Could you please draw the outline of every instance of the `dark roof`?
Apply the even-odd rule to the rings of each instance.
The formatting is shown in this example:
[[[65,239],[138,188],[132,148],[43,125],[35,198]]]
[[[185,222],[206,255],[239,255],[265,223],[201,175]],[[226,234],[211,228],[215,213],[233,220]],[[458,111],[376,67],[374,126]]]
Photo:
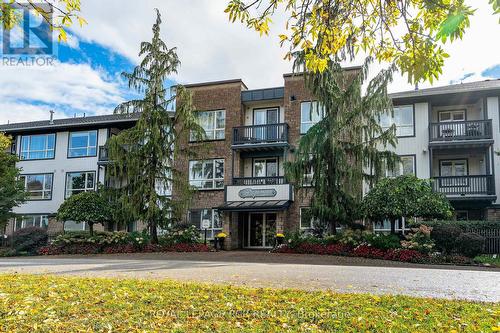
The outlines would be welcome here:
[[[139,117],[141,113],[134,113],[130,114],[114,114],[95,116],[81,117],[57,119],[54,119],[52,125],[49,120],[36,121],[19,123],[15,123],[0,125],[0,132],[10,132],[23,131],[38,130],[53,129],[77,127],[86,127],[94,125],[102,125],[135,122]]]
[[[500,79],[495,79],[493,80],[489,80],[464,83],[450,85],[409,91],[393,93],[389,95],[393,99],[414,98],[438,95],[451,94],[463,93],[478,92],[484,92],[489,91],[500,90]]]
[[[265,100],[283,99],[284,95],[284,87],[276,87],[274,88],[270,88],[250,90],[242,91],[241,96],[242,102],[262,101]]]
[[[239,201],[227,202],[217,208],[218,210],[229,211],[237,211],[241,212],[250,211],[270,211],[285,210],[290,206],[291,202],[284,200],[280,201],[276,200],[272,200],[268,201]]]
[[[238,83],[242,84],[245,88],[246,89],[248,89],[244,82],[240,79],[228,79],[230,80],[225,80],[213,81],[197,83],[188,84],[182,85],[187,88],[191,88],[203,86],[207,86],[225,84],[229,84]]]

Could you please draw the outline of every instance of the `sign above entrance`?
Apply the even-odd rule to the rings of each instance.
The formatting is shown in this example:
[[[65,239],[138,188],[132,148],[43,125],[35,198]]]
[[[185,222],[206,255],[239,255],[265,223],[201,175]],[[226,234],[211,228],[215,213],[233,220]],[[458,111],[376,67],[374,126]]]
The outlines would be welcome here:
[[[253,186],[245,185],[227,185],[225,195],[226,197],[225,202],[248,201],[293,201],[293,192],[291,184],[275,184],[271,185],[257,185]]]
[[[238,193],[239,197],[244,199],[247,198],[251,198],[255,199],[257,197],[274,197],[277,195],[277,191],[274,189],[258,189],[247,188],[240,190]]]

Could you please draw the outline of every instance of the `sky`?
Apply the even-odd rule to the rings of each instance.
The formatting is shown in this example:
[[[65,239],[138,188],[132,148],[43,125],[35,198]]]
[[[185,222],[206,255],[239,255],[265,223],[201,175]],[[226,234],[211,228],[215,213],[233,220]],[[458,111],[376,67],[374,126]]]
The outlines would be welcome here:
[[[138,53],[140,42],[152,38],[151,27],[155,19],[154,8],[158,8],[162,15],[162,37],[169,47],[176,47],[181,63],[178,73],[171,78],[171,83],[190,83],[241,78],[250,89],[283,86],[283,73],[291,72],[292,64],[283,59],[286,49],[280,48],[278,35],[284,32],[284,19],[280,17],[274,19],[270,35],[261,37],[255,32],[238,23],[230,24],[224,10],[228,0],[107,0],[82,0],[82,15],[89,23],[81,28],[75,25],[69,31],[70,37],[67,43],[57,44],[56,61],[50,66],[6,66],[0,62],[0,124],[36,120],[48,119],[50,110],[55,111],[55,118],[108,114],[113,112],[116,105],[135,96],[121,76],[122,71],[130,72],[139,61]],[[493,16],[487,0],[467,0],[477,10],[463,39],[444,46],[450,57],[446,61],[443,73],[433,86],[500,78],[500,52],[498,16]],[[396,75],[389,89],[393,92],[413,89],[402,76]],[[371,69],[374,74],[382,65],[377,64]],[[362,58],[346,65],[361,64]],[[419,88],[429,87],[430,83],[424,83]]]

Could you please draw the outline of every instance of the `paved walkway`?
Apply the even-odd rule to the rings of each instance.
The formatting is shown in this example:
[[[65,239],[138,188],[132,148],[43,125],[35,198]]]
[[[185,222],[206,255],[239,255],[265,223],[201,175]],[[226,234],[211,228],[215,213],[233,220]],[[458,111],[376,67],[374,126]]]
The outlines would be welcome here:
[[[196,281],[257,287],[290,288],[297,288],[309,290],[325,289],[341,292],[364,292],[382,294],[402,294],[416,296],[463,299],[500,302],[500,269],[472,267],[438,266],[419,265],[358,258],[306,255],[271,254],[263,252],[240,251],[219,253],[174,253],[110,255],[0,258],[0,273],[46,273],[85,276],[148,278],[170,278],[188,281]]]

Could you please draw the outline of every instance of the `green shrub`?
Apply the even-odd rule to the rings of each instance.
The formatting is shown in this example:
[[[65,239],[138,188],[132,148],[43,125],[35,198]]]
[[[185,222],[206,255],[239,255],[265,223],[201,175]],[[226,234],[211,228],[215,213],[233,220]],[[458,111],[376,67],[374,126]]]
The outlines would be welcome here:
[[[485,238],[478,234],[474,233],[468,233],[462,233],[457,239],[457,249],[459,253],[468,257],[472,258],[482,253],[485,243]]]
[[[178,224],[173,226],[163,235],[159,236],[159,241],[160,245],[168,246],[178,244],[196,244],[201,242],[201,237],[200,232],[198,228],[192,225],[182,224]]]
[[[92,237],[88,232],[82,231],[78,231],[74,232],[68,232],[64,234],[59,235],[54,239],[52,243],[60,246],[74,244],[96,244],[101,245],[122,244],[126,244],[130,242],[128,233],[124,232],[94,232],[94,235]]]
[[[18,252],[26,252],[29,254],[33,254],[37,253],[38,248],[47,245],[48,237],[46,229],[41,228],[37,227],[28,227],[16,231],[13,235],[13,245],[14,249]]]
[[[367,231],[347,229],[348,230],[346,230],[339,234],[339,242],[348,245],[355,247],[365,242],[367,237],[372,234],[371,232]]]
[[[434,221],[429,221],[413,223],[409,226],[414,227],[418,227],[421,223],[431,227],[435,228],[442,225],[452,225],[456,226],[460,228],[465,232],[471,229],[500,229],[500,221],[461,221],[439,220]]]
[[[458,226],[453,224],[439,224],[434,226],[431,232],[431,237],[435,242],[436,248],[442,252],[447,254],[451,253],[455,250],[457,243],[457,239],[460,235],[462,233],[462,229]]]
[[[150,237],[146,229],[141,232],[136,231],[128,233],[128,242],[133,244],[136,248],[141,248],[150,243]]]
[[[0,257],[9,257],[18,255],[17,251],[15,249],[9,248],[0,248]]]
[[[400,248],[401,246],[400,244],[400,240],[399,236],[392,234],[370,234],[366,236],[366,241],[372,246],[376,248],[384,250]]]
[[[425,225],[420,225],[419,228],[413,228],[411,233],[405,236],[407,240],[401,241],[401,246],[405,249],[416,250],[422,253],[427,254],[433,250],[434,246],[434,242],[430,236],[432,228]]]

